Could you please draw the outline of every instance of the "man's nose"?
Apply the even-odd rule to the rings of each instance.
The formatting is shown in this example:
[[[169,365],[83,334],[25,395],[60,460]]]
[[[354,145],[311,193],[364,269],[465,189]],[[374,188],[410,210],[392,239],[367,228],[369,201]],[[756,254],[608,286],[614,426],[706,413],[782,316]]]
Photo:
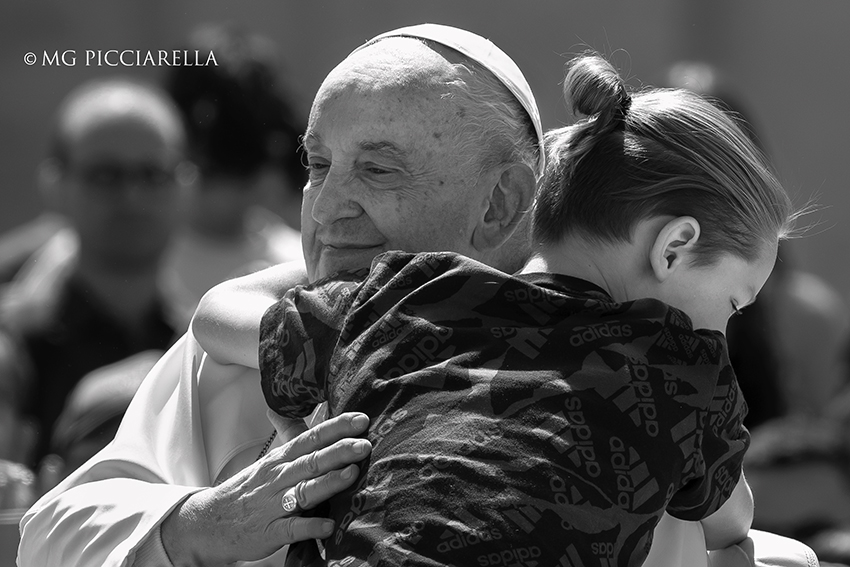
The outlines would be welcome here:
[[[354,182],[345,173],[338,173],[331,168],[321,185],[309,189],[314,194],[311,210],[312,218],[319,224],[327,225],[344,218],[353,218],[362,214],[363,210],[357,200],[357,189]]]
[[[139,179],[129,178],[115,188],[115,198],[116,206],[129,210],[142,211],[147,210],[155,206],[156,203],[160,203],[169,194],[165,188],[152,186],[143,180]]]

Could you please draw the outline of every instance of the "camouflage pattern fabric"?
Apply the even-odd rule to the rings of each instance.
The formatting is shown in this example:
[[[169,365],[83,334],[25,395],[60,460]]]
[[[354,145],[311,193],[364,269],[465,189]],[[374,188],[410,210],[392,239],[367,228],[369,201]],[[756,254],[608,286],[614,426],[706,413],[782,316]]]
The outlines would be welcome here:
[[[525,566],[637,566],[646,558],[654,527],[665,509],[682,520],[700,520],[724,504],[738,480],[750,435],[741,423],[746,411],[720,332],[693,329],[687,315],[654,299],[619,303],[590,282],[558,274],[508,275],[453,253],[389,253],[376,257],[371,270],[344,274],[290,292],[264,315],[261,327],[260,364],[264,396],[274,411],[287,416],[306,416],[318,402],[327,400],[332,414],[354,410],[368,413],[373,451],[354,487],[330,500],[330,516],[336,520],[336,531],[325,541],[327,564],[335,566],[444,565],[492,567]]]

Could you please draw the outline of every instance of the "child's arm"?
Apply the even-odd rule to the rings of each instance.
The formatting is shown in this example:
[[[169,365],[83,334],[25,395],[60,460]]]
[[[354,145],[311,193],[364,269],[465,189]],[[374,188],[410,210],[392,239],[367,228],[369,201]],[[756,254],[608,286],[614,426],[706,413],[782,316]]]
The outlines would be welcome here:
[[[274,266],[258,272],[226,281],[214,287],[203,296],[191,322],[192,331],[200,346],[217,362],[224,364],[238,364],[256,369],[260,367],[258,357],[260,323],[263,315],[269,307],[281,299],[288,290],[307,281],[303,263],[292,262]]]
[[[752,492],[742,472],[739,481],[728,499],[716,512],[701,520],[705,535],[707,550],[724,548],[739,542],[747,537],[752,524],[754,507]]]

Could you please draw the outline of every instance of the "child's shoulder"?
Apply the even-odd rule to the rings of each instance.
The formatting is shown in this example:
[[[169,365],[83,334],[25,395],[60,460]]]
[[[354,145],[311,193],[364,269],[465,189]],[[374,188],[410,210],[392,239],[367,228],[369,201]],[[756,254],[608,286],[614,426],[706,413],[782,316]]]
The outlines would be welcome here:
[[[728,356],[726,339],[722,332],[703,328],[695,328],[691,318],[683,311],[660,300],[652,298],[643,298],[622,304],[627,318],[635,322],[644,322],[647,328],[652,328],[660,336],[656,346],[677,354],[674,358],[683,357],[687,359],[694,357],[703,359],[703,362],[719,362]]]
[[[653,298],[641,298],[623,304],[629,306],[631,313],[636,317],[657,321],[665,326],[674,328],[682,332],[704,335],[711,337],[723,337],[722,333],[718,331],[695,327],[691,318],[686,312],[663,301]]]

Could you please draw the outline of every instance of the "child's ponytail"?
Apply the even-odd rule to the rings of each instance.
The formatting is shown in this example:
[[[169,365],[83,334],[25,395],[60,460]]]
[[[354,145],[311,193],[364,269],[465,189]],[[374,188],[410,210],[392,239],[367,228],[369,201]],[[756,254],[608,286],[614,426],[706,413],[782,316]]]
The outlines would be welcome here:
[[[584,155],[590,151],[600,139],[615,131],[624,131],[626,124],[626,118],[632,100],[624,81],[610,63],[597,54],[590,54],[574,59],[567,66],[567,72],[563,88],[565,98],[574,115],[587,119],[577,126],[576,130],[570,141],[571,168],[573,171]]]

